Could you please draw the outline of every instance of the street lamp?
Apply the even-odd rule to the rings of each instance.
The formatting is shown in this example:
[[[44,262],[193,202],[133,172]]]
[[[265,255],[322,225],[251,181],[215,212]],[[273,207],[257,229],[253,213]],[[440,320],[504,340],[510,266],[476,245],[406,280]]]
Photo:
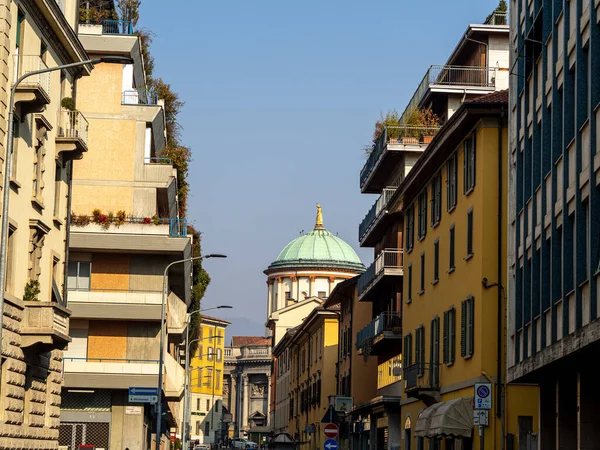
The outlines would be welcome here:
[[[162,396],[163,374],[164,344],[164,335],[165,307],[167,296],[167,277],[169,269],[174,265],[199,260],[211,258],[225,258],[228,256],[221,254],[208,254],[208,255],[193,257],[171,262],[165,267],[163,275],[163,288],[161,306],[160,339],[159,357],[158,392],[157,399],[156,432],[156,450],[160,449],[161,424],[162,414]]]
[[[184,390],[183,428],[182,439],[182,449],[186,449],[187,436],[188,432],[189,396],[189,379],[188,375],[189,367],[189,346],[193,343],[207,338],[200,338],[189,341],[189,334],[190,320],[191,316],[195,314],[217,309],[230,309],[234,307],[227,305],[220,305],[218,306],[204,309],[200,309],[193,311],[188,314],[188,318],[186,326],[186,336],[185,367]],[[214,389],[213,391],[213,404],[214,402]]]
[[[10,189],[9,187],[13,153],[13,131],[14,109],[14,99],[17,87],[22,81],[31,76],[59,70],[91,64],[103,63],[133,64],[133,59],[128,57],[114,56],[107,56],[99,58],[82,61],[29,72],[18,77],[12,87],[9,100],[8,129],[6,160],[4,169],[3,200],[0,239],[0,348],[2,344],[3,329],[2,325],[3,319],[6,269],[8,230],[8,218],[10,194]]]

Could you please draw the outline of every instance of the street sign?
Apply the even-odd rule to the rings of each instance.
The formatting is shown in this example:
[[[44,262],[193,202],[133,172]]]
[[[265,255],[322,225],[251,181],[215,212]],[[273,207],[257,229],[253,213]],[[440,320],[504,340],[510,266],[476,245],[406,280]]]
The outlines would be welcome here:
[[[336,411],[335,410],[333,405],[330,405],[327,411],[323,417],[321,421],[321,423],[339,423],[340,419]]]
[[[158,388],[156,387],[129,387],[128,394],[129,395],[140,395],[157,396],[158,394]]]
[[[338,446],[339,448],[337,441],[333,439],[328,439],[324,442],[324,446],[323,444],[325,450],[338,450]]]
[[[151,403],[153,404],[158,402],[158,397],[155,395],[129,395],[127,400],[131,403]]]
[[[488,426],[488,410],[474,410],[473,413],[474,425],[483,426]]]
[[[332,439],[338,436],[339,430],[338,426],[333,423],[331,423],[324,426],[324,433],[327,438],[331,438]]]
[[[233,418],[232,414],[228,413],[224,413],[222,417],[222,422],[225,423],[231,423]]]
[[[475,402],[474,409],[480,409],[487,410],[492,409],[492,394],[491,396],[492,388],[492,383],[475,383],[474,388],[474,396]]]

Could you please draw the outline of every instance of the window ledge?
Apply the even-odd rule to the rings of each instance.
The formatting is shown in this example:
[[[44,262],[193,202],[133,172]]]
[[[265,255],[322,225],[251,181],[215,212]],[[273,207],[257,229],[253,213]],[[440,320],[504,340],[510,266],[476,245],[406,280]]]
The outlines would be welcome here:
[[[421,242],[425,239],[426,235],[426,234],[422,236],[420,236],[416,239],[420,242]]]
[[[468,254],[464,259],[464,261],[467,261],[471,259],[472,257],[473,259],[474,254],[472,253]]]
[[[450,213],[456,209],[456,202],[454,205],[449,208],[447,208],[447,212]]]
[[[448,368],[453,366],[454,365],[454,361],[446,363],[443,364],[447,367],[448,367]]]
[[[412,303],[412,299],[410,298],[406,300],[405,299],[405,304],[409,304]]]
[[[447,272],[447,274],[452,274],[455,270],[456,268],[455,267],[451,267]]]
[[[474,354],[469,354],[471,355],[467,355],[463,356],[463,359],[467,360],[472,359],[473,355]]]
[[[31,199],[31,203],[38,207],[39,209],[44,210],[45,208],[45,204],[44,206],[43,201],[35,197]]]
[[[431,227],[434,228],[435,228],[440,224],[440,220],[435,221],[437,222],[431,223]]]
[[[438,279],[434,279],[431,284],[434,285],[438,284],[439,282],[439,277]]]
[[[474,190],[474,186],[472,187],[471,187],[466,191],[464,193],[465,196],[469,196]]]
[[[421,290],[416,293],[421,296],[422,295],[423,295],[425,291],[423,290]]]
[[[12,178],[10,180],[10,185],[13,189],[17,190],[21,188],[22,186],[19,182]]]

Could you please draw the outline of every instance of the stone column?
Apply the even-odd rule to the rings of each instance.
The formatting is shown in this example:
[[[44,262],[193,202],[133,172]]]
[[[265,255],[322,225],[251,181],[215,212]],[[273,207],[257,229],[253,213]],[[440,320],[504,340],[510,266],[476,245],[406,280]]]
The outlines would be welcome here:
[[[334,288],[335,286],[335,278],[334,276],[330,276],[329,279],[329,291],[327,295],[329,296]]]
[[[291,278],[292,285],[291,290],[291,297],[297,301],[301,300],[300,299],[300,296],[298,288],[298,280],[296,276],[292,275]]]
[[[248,375],[244,373],[243,378],[243,396],[242,409],[242,421],[241,426],[247,429],[248,425],[248,421],[249,401],[249,388],[248,383],[249,385]]]
[[[233,373],[231,376],[231,383],[228,396],[230,413],[232,416],[232,421],[237,422],[236,418],[237,402],[237,383],[236,378]]]
[[[308,294],[310,298],[316,294],[315,289],[316,276],[309,276],[309,290]]]
[[[239,379],[237,387],[236,396],[236,421],[238,433],[236,437],[240,437],[240,432],[242,428],[242,416],[243,406],[242,401],[243,401],[242,397],[243,389],[243,376],[240,372]]]
[[[273,307],[273,298],[272,281],[270,278],[268,281],[267,279],[268,293],[268,299],[267,318],[271,315]]]
[[[271,376],[267,374],[267,385],[266,389],[267,397],[267,406],[265,414],[266,416],[266,425],[271,425],[270,415],[271,407]]]

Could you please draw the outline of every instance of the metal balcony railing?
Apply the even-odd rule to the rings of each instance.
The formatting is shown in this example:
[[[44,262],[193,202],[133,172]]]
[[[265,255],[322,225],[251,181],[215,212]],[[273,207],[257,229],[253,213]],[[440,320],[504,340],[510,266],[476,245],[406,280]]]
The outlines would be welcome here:
[[[133,35],[133,23],[129,20],[103,20],[101,24],[102,26],[102,34],[128,35]]]
[[[187,237],[187,219],[181,218],[170,218],[170,224],[169,228],[170,236],[175,237]]]
[[[380,217],[385,208],[396,191],[396,187],[391,187],[389,188],[385,188],[380,196],[371,208],[359,226],[359,241],[363,241],[362,240],[370,229],[375,220]]]
[[[14,74],[15,72],[14,82],[22,75],[35,71],[48,68],[47,66],[39,55],[14,55],[14,61],[15,65]],[[20,83],[19,87],[27,87],[32,85],[36,85],[40,88],[43,89],[48,96],[50,95],[50,72],[40,74],[31,76],[25,79]]]
[[[398,312],[386,312],[381,314],[373,320],[366,326],[357,333],[356,347],[359,349],[369,340],[374,338],[387,331],[396,332],[401,336],[402,324],[402,315]]]
[[[509,23],[509,19],[508,12],[506,11],[494,11],[491,15],[486,18],[485,23],[485,24],[490,25],[508,25]]]
[[[67,138],[78,139],[84,142],[87,147],[88,140],[88,130],[89,126],[88,122],[81,112],[78,111],[62,110],[58,112],[58,128],[57,137],[62,138]]]
[[[406,392],[417,390],[434,390],[439,389],[439,363],[433,363],[419,362],[404,368],[404,376],[405,384],[404,388]]]
[[[385,249],[379,254],[375,260],[360,277],[358,281],[358,288],[359,296],[363,294],[383,271],[385,269],[403,269],[403,249]]]
[[[390,125],[385,128],[382,134],[375,143],[372,151],[360,174],[360,185],[362,187],[386,150],[389,143],[390,144],[418,145],[427,144],[438,131],[439,127],[424,127],[400,125]]]
[[[122,104],[127,105],[147,105],[154,106],[158,104],[158,95],[155,91],[147,90],[127,90],[122,93]]]

